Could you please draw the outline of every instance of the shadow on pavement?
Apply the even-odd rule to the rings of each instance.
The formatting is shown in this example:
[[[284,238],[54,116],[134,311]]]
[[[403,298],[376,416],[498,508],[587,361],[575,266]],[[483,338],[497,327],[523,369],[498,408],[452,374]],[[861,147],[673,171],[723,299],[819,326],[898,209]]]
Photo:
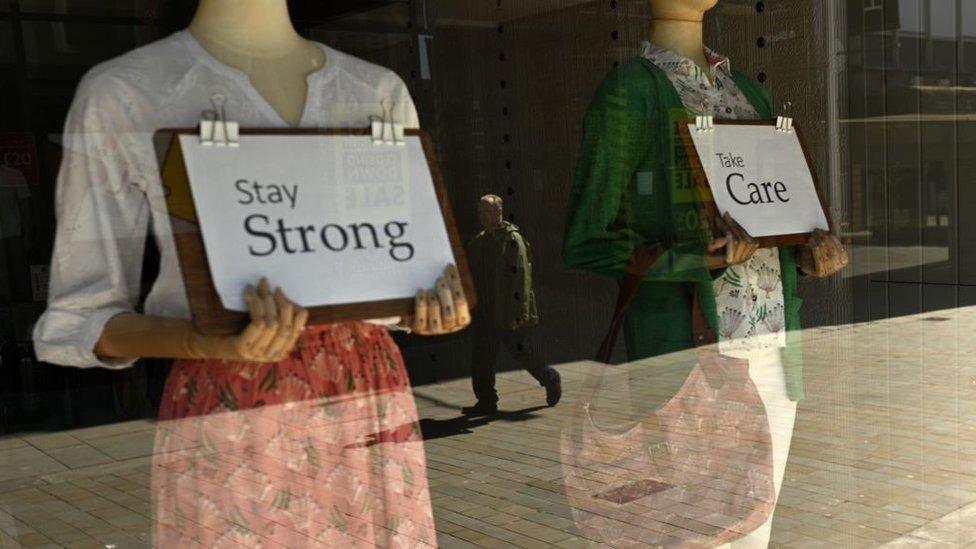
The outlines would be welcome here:
[[[461,415],[453,418],[440,420],[438,419],[424,418],[420,420],[421,432],[424,440],[429,440],[463,434],[470,434],[472,429],[486,425],[494,421],[500,421],[515,422],[528,420],[538,416],[533,413],[547,407],[542,405],[511,411],[500,410],[496,415],[472,417]]]

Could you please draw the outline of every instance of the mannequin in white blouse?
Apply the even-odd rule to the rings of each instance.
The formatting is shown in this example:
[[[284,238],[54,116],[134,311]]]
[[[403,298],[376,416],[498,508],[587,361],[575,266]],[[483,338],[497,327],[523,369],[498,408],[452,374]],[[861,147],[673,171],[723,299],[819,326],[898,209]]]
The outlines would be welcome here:
[[[188,30],[214,58],[247,74],[252,85],[282,118],[292,126],[297,126],[304,110],[308,92],[307,77],[328,63],[324,50],[297,34],[291,22],[286,0],[201,0]],[[282,289],[275,289],[269,281],[261,280],[257,285],[248,287],[245,292],[251,315],[251,324],[237,336],[207,336],[197,333],[188,320],[127,313],[117,315],[107,323],[95,348],[96,354],[103,357],[217,358],[265,362],[283,359],[296,343],[307,321],[307,311],[290,301]],[[403,321],[402,325],[421,335],[438,335],[461,330],[470,323],[470,315],[456,269],[452,265],[436,283],[434,290],[417,292],[415,313]]]

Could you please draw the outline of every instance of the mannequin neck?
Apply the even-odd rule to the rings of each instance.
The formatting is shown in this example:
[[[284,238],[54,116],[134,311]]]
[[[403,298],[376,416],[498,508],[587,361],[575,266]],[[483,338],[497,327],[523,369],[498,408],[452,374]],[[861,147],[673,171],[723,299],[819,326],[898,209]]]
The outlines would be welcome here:
[[[707,66],[704,49],[702,23],[700,22],[659,19],[653,19],[651,23],[648,38],[650,42],[679,54],[690,59],[701,66]]]
[[[647,39],[652,43],[672,51],[692,60],[701,67],[706,68],[708,63],[704,53],[703,34],[703,20],[706,11],[715,5],[713,1],[707,7],[701,6],[701,2],[686,2],[670,0],[650,0],[650,8],[651,22]]]
[[[228,55],[255,59],[271,59],[285,56],[306,42],[295,30],[290,19],[286,0],[200,0],[197,10],[189,26],[189,31],[210,50]]]
[[[205,50],[218,60],[245,73],[255,89],[281,116],[283,120],[293,126],[299,124],[307,101],[307,76],[322,67],[326,61],[324,51],[314,43],[303,39],[295,30],[290,21],[286,0],[200,0],[197,11],[189,27],[190,32]]]

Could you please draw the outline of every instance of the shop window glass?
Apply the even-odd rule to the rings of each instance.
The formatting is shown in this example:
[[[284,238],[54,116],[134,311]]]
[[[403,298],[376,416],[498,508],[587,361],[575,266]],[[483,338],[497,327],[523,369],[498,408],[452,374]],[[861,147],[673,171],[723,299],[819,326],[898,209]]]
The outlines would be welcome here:
[[[930,33],[933,38],[938,38],[954,40],[957,35],[957,31],[956,0],[930,0],[929,11],[928,11],[930,22]]]
[[[172,251],[199,215],[169,189],[154,187],[162,143],[151,141],[158,120],[193,128],[231,87],[239,92],[225,114],[253,128],[287,128],[272,104],[288,75],[276,73],[264,90],[183,31],[199,0],[21,0],[0,2],[0,462],[0,546],[222,546],[586,547],[603,546],[860,547],[976,544],[969,518],[976,502],[972,455],[973,325],[976,321],[976,199],[976,92],[976,2],[968,0],[722,1],[704,17],[703,41],[721,54],[714,72],[642,43],[653,24],[648,0],[421,0],[384,2],[288,0],[290,22],[300,35],[332,48],[312,77],[308,116],[324,126],[357,109],[351,128],[389,115],[427,130],[479,296],[470,327],[442,338],[401,329],[415,317],[316,324],[282,360],[242,360],[222,338],[178,339],[185,352],[178,360],[96,354],[104,332],[53,328],[39,338],[33,331],[44,311],[64,306],[63,326],[85,315],[147,312],[180,309],[183,259]],[[680,246],[642,274],[642,258],[703,227],[683,142],[662,129],[700,108],[724,118],[789,115],[801,130],[846,266],[825,279],[811,272],[810,240],[759,249],[741,264],[704,252],[706,241]],[[398,173],[399,146],[346,136],[368,151],[336,164],[364,179],[314,209],[323,218],[355,204],[399,200],[381,178]],[[125,96],[88,96],[80,78],[94,67],[164,38],[172,47],[131,71]],[[287,150],[245,194],[273,220],[293,214],[290,171],[304,159]],[[284,249],[311,234],[329,250],[335,242],[291,222],[255,238]],[[349,246],[360,239],[388,246],[371,221],[358,226],[326,225]],[[53,269],[55,227],[90,229],[57,256],[71,269]],[[626,289],[636,292],[619,318],[620,338],[593,361]],[[712,325],[720,355],[690,347]],[[455,294],[449,282],[420,295],[423,306]],[[164,278],[175,284],[159,304],[146,296]],[[199,146],[208,153],[252,154],[242,147]],[[171,332],[157,324],[142,343],[156,343]],[[51,287],[82,296],[48,303]],[[282,306],[283,297],[267,296],[256,309]],[[749,241],[729,224],[725,240]],[[139,324],[129,315],[118,333]],[[71,359],[50,350],[71,346]]]

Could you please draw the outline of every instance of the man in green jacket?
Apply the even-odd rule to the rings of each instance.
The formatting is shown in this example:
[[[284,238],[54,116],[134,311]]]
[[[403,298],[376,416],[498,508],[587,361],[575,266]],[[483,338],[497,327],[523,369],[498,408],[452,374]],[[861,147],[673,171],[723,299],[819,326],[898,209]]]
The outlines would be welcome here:
[[[480,199],[478,213],[483,230],[474,237],[468,248],[480,306],[474,309],[474,320],[481,333],[476,335],[472,358],[472,385],[478,403],[463,410],[467,415],[488,415],[496,413],[498,397],[495,388],[495,365],[499,351],[503,346],[546,390],[548,406],[554,406],[561,397],[561,380],[557,371],[544,363],[544,359],[534,352],[528,342],[531,328],[538,323],[538,314],[532,282],[530,247],[514,224],[503,220],[503,201],[498,195],[485,195]]]

